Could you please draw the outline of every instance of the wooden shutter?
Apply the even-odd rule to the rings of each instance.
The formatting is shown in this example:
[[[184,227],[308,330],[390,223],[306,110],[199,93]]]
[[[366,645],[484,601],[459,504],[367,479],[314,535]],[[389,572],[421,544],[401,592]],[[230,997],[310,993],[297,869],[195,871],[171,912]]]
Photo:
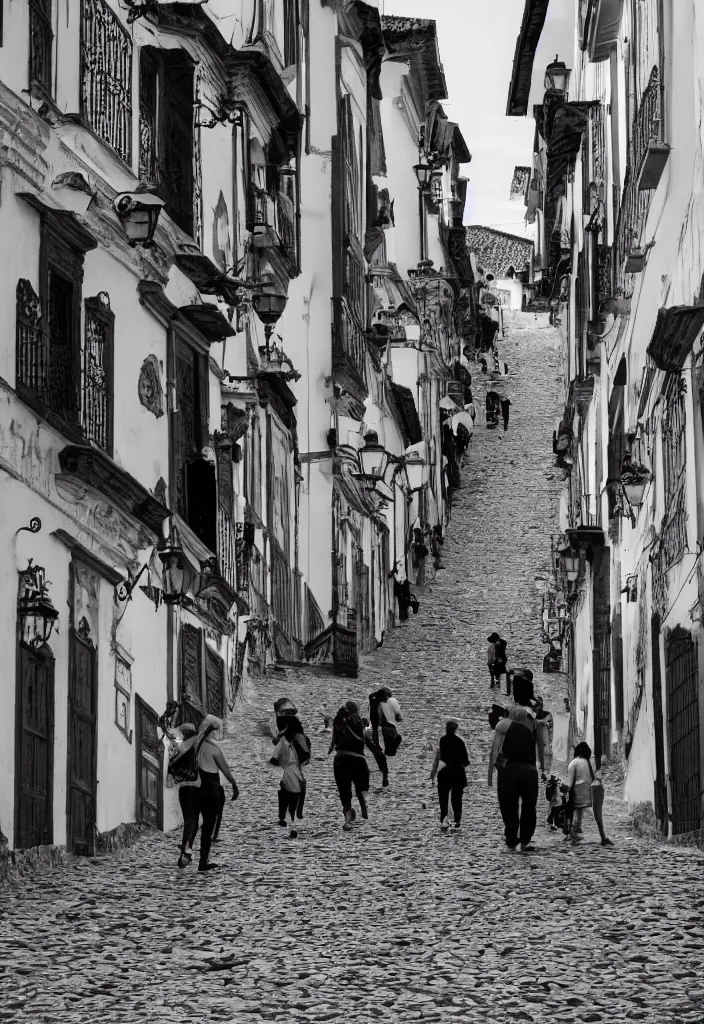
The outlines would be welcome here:
[[[195,354],[196,364],[197,390],[197,414],[198,418],[196,438],[196,445],[200,450],[209,444],[209,367],[208,356],[202,353]]]
[[[207,699],[207,712],[224,720],[226,708],[225,693],[225,665],[222,658],[206,645],[205,650],[205,668]]]
[[[181,713],[180,720],[184,722],[189,721],[198,727],[205,714],[202,698],[202,634],[200,630],[188,624],[183,624],[181,631],[181,662],[180,693]]]
[[[163,114],[161,121],[160,174],[166,193],[166,211],[173,221],[189,235],[193,234],[194,227],[193,186],[193,160],[194,142],[193,119],[194,87],[194,68],[188,57],[181,50],[161,51],[162,69],[162,81],[161,98]]]
[[[233,516],[233,502],[234,498],[233,491],[232,466],[232,448],[230,444],[217,447],[217,467],[218,501],[219,505],[229,516]]]

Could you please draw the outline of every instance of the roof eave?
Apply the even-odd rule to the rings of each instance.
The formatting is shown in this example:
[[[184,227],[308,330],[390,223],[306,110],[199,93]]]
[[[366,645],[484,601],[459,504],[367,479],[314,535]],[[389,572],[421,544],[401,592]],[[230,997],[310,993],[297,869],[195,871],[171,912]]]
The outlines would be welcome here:
[[[506,116],[526,116],[531,86],[534,57],[544,24],[548,8],[549,0],[525,0],[524,12],[515,50],[506,111]]]

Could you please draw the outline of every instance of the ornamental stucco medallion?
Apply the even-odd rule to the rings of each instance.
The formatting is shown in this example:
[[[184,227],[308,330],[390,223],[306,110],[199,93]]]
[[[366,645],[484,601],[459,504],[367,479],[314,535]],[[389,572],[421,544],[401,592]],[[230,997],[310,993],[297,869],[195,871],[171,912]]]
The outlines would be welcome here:
[[[164,414],[164,395],[160,379],[160,366],[157,357],[150,354],[144,361],[141,368],[138,383],[138,391],[140,403],[158,418]]]

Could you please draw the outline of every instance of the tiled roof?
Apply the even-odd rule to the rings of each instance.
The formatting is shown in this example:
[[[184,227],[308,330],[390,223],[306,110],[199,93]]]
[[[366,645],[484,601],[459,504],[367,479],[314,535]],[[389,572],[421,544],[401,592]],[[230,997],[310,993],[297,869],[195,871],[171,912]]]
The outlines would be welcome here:
[[[533,239],[509,234],[492,228],[481,226],[468,226],[466,230],[466,241],[468,250],[474,253],[478,264],[486,272],[492,273],[497,277],[503,277],[511,265],[517,273],[521,271],[526,263],[530,263],[533,251]]]

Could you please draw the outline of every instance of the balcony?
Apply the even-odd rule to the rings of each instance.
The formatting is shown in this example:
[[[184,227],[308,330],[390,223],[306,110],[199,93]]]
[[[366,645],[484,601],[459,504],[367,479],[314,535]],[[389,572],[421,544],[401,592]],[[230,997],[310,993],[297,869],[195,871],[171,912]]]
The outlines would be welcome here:
[[[661,88],[658,69],[656,65],[652,70],[648,85],[643,93],[634,124],[633,140],[634,154],[634,165],[637,169],[637,187],[639,191],[652,190],[657,188],[670,152],[670,148],[662,137]]]
[[[577,549],[603,546],[605,541],[604,532],[601,526],[601,518],[598,503],[598,496],[587,494],[581,494],[576,498],[571,511],[570,526],[566,531],[566,536],[572,547]],[[592,511],[595,507],[596,511]]]
[[[333,375],[336,383],[353,395],[361,402],[367,397],[366,376],[366,343],[362,327],[353,316],[345,299],[333,299]]]
[[[254,236],[259,238],[259,244],[266,240],[280,246],[292,267],[296,267],[297,259],[295,205],[288,195],[282,192],[269,192],[253,187],[252,192],[253,230]]]

